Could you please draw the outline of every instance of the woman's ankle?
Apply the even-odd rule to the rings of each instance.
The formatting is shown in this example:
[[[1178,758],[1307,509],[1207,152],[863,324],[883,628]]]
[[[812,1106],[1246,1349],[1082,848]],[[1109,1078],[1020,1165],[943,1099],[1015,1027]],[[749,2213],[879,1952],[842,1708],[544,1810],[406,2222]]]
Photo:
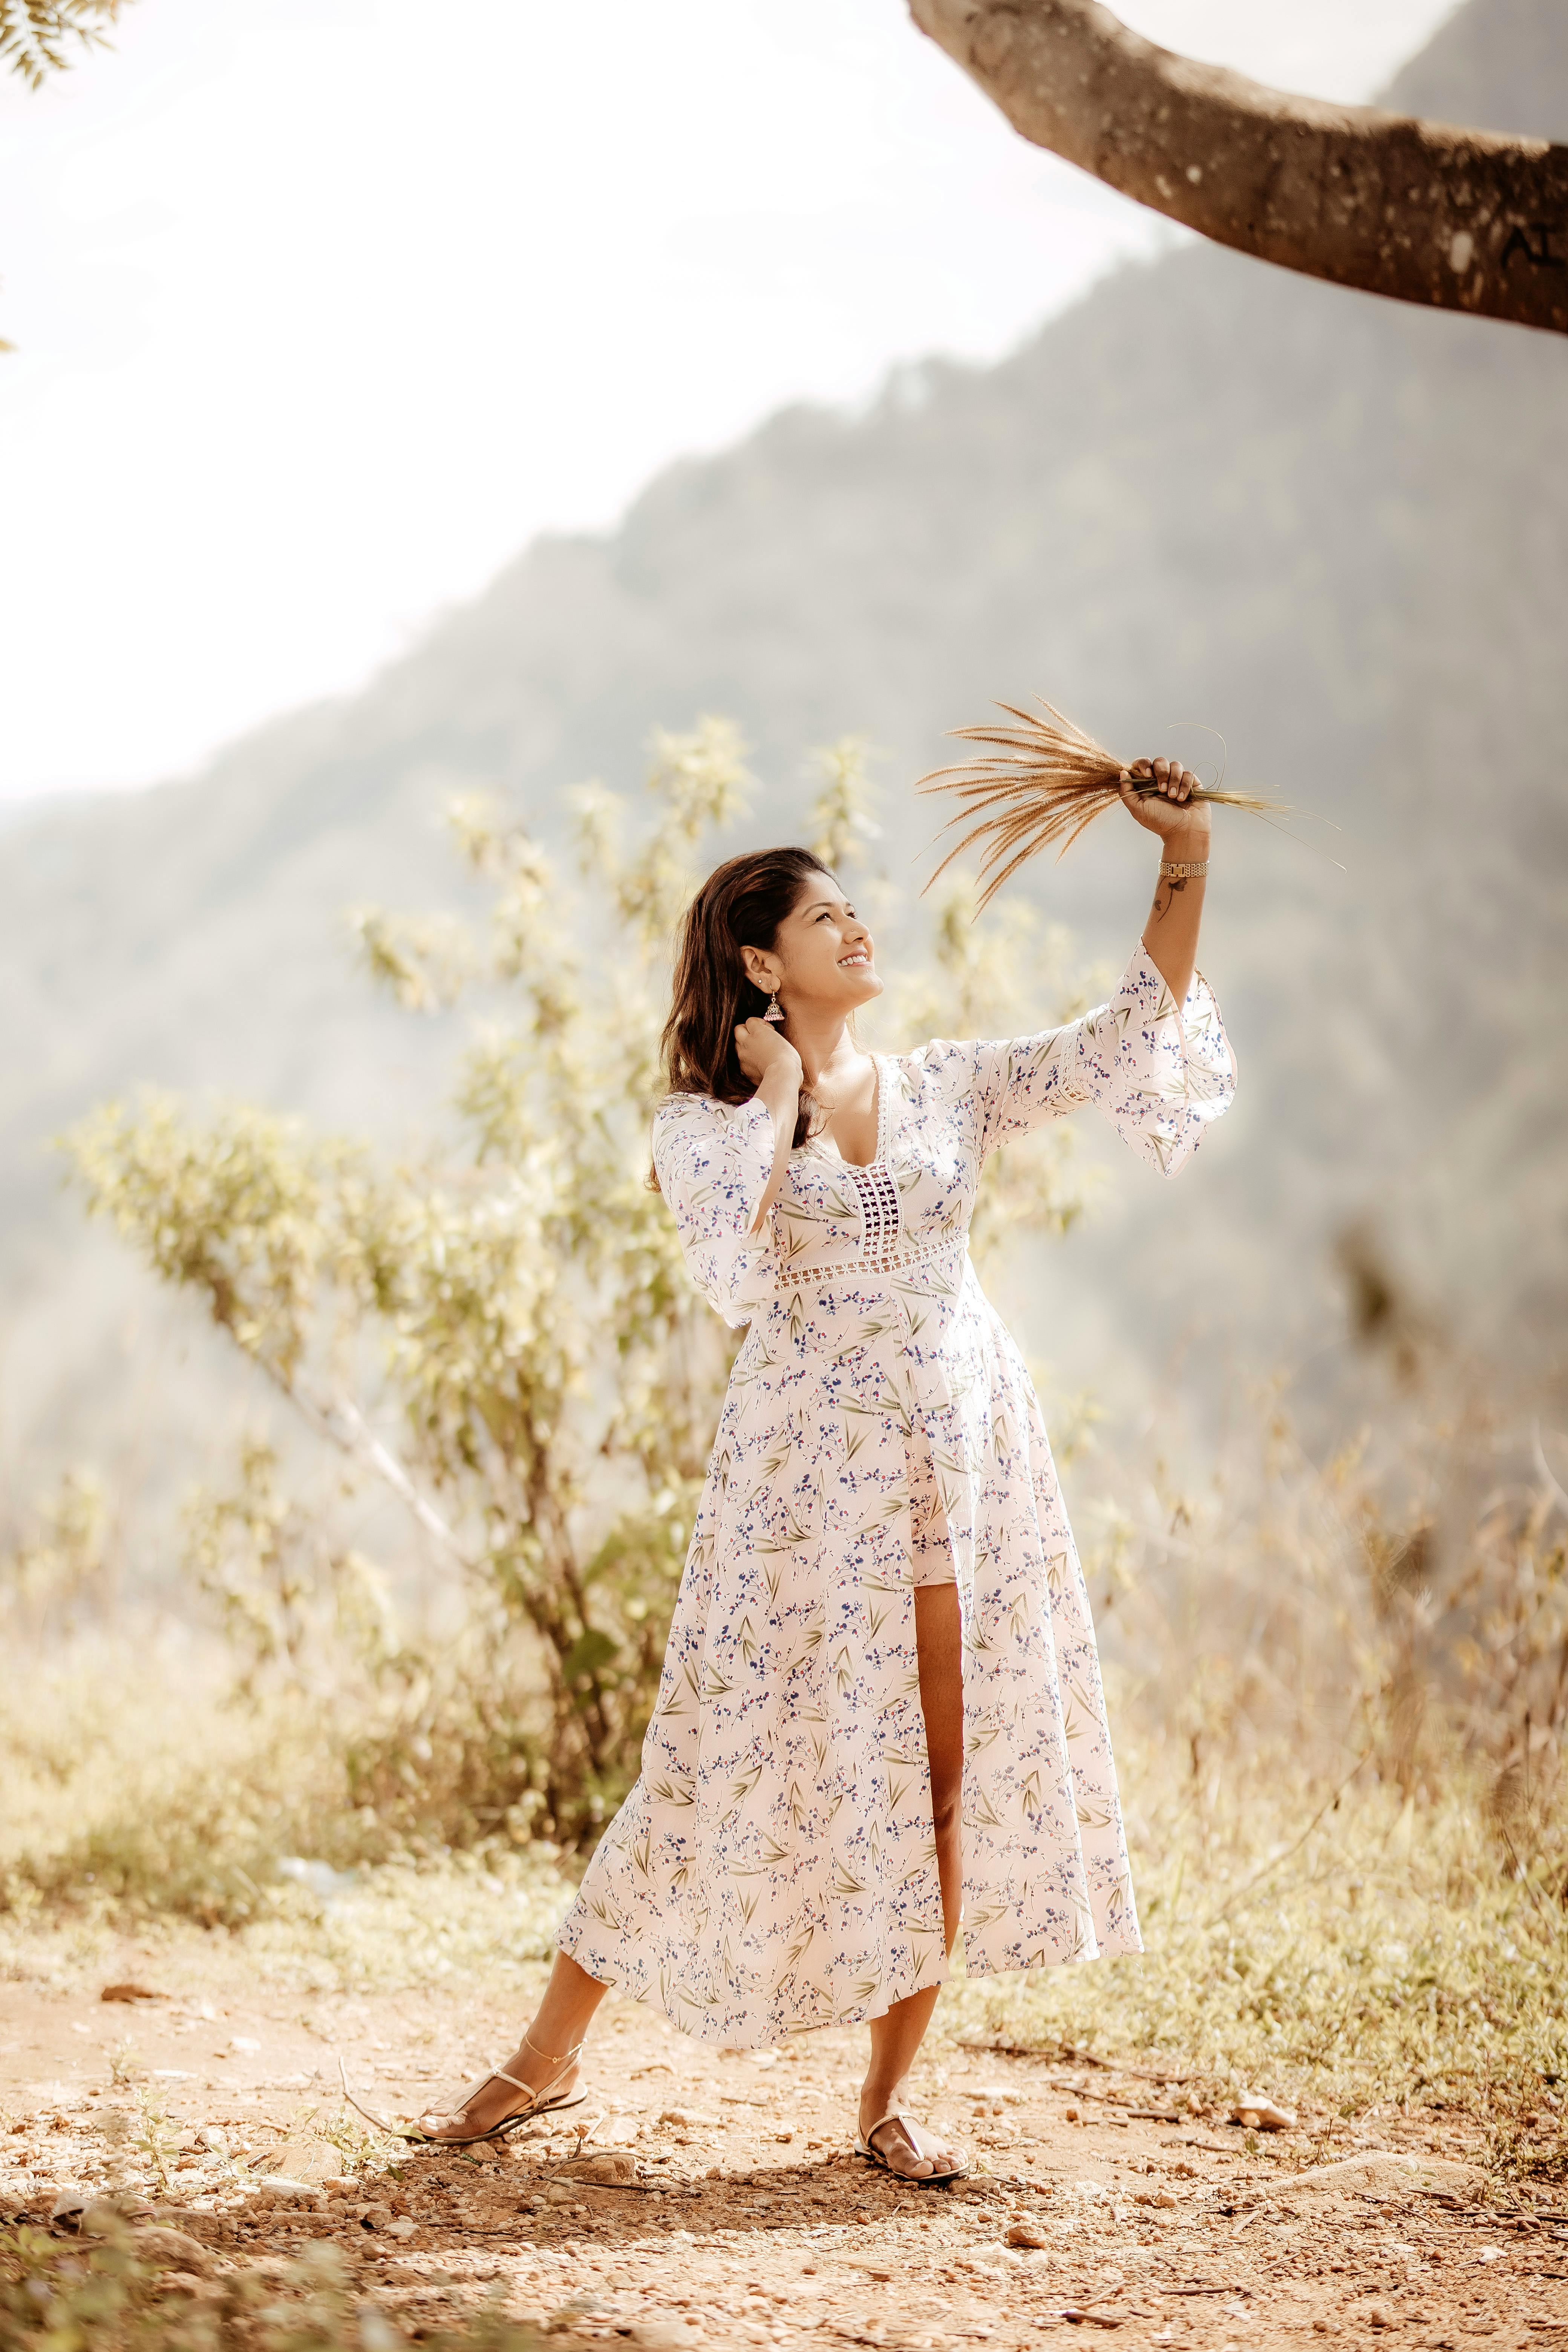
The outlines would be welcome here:
[[[859,2104],[862,2116],[871,2113],[879,2117],[891,2112],[899,2105],[907,2080],[907,2075],[893,2080],[875,2079],[868,2074],[861,2085]]]

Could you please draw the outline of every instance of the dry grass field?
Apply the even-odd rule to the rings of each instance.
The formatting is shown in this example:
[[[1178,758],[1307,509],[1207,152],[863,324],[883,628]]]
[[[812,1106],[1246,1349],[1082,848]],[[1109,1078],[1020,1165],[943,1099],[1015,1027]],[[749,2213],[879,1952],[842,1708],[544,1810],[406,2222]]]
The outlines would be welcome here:
[[[1143,1959],[951,1988],[921,2066],[920,2095],[970,2147],[973,2178],[949,2193],[895,2187],[848,2154],[858,2034],[816,2032],[776,2053],[703,2052],[632,2004],[609,2003],[580,2110],[490,2153],[414,2153],[363,2119],[342,2089],[388,2122],[412,2115],[507,2047],[541,1975],[571,1874],[537,1847],[269,1872],[247,1923],[200,1926],[187,1901],[159,1905],[150,1844],[138,1899],[83,1879],[31,1895],[14,1871],[0,1939],[0,2346],[288,2348],[459,2344],[1027,2346],[1045,2329],[1114,2328],[1129,2345],[1241,2346],[1390,2336],[1420,2346],[1550,2343],[1568,2332],[1568,1938],[1544,1890],[1563,1857],[1521,1877],[1501,1846],[1487,1785],[1421,1799],[1366,1769],[1318,1789],[1232,1754],[1194,1773],[1190,1748],[1135,1736],[1123,1754],[1150,1949]],[[225,1805],[289,1757],[287,1725],[251,1720],[248,1758],[232,1717],[200,1834],[221,1837]],[[130,1810],[179,1797],[174,1743],[129,1790]],[[1248,2098],[1293,2112],[1292,2128],[1248,2128]],[[184,1841],[177,1811],[145,1830],[173,1853]],[[92,1801],[106,1809],[112,1761],[100,1757]]]

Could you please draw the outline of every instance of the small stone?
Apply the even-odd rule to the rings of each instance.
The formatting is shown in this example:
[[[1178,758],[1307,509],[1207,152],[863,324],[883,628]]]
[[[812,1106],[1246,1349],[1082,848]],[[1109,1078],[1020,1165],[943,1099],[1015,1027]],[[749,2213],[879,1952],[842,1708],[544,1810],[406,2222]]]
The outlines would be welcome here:
[[[403,2218],[392,2221],[387,2226],[385,2234],[395,2240],[405,2241],[412,2239],[416,2231],[416,2224],[412,2219]]]
[[[1230,2121],[1252,2130],[1278,2131],[1294,2128],[1298,2119],[1295,2111],[1279,2105],[1264,2095],[1249,2092],[1234,2104],[1230,2111]]]
[[[1068,2106],[1065,2111],[1065,2120],[1070,2124],[1079,2124],[1081,2120],[1080,2110],[1076,2106]]]
[[[137,2231],[133,2242],[135,2252],[143,2259],[162,2266],[191,2273],[203,2279],[210,2273],[211,2261],[208,2250],[184,2231],[149,2225]]]
[[[112,1983],[104,1987],[100,1995],[100,2001],[108,2003],[131,2003],[165,2000],[167,1996],[133,1981],[127,1980]]]
[[[1005,2242],[1011,2247],[1030,2250],[1047,2250],[1051,2242],[1042,2226],[1033,2221],[1020,2221],[1014,2224],[1006,2231]]]
[[[265,2180],[258,2192],[258,2201],[266,2207],[278,2208],[293,2207],[314,2210],[324,2210],[326,2200],[318,2185],[285,2176],[271,2176]]]
[[[603,2186],[626,2186],[636,2178],[636,2161],[629,2153],[605,2152],[574,2159],[563,2168],[562,2177]]]

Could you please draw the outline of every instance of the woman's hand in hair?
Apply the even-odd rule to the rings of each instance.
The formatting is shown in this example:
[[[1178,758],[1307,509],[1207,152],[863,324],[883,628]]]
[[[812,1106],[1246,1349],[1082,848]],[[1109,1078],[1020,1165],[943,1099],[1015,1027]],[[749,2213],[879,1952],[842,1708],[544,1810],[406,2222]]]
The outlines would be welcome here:
[[[756,1099],[765,1107],[773,1126],[774,1162],[750,1231],[760,1234],[787,1172],[797,1122],[804,1072],[799,1055],[778,1026],[756,1016],[736,1026],[734,1033],[737,1055],[743,1075],[757,1087]]]
[[[804,1082],[803,1066],[795,1048],[789,1043],[780,1026],[755,1016],[735,1027],[736,1055],[744,1076],[760,1087],[773,1074],[798,1091]]]

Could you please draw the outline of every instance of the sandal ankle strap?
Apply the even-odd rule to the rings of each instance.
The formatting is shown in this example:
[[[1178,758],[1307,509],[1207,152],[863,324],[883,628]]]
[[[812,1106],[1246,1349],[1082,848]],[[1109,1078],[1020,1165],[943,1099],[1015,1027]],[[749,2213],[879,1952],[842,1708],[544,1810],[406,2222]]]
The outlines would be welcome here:
[[[523,2039],[524,2044],[538,2055],[544,2057],[548,2063],[563,2068],[579,2054],[584,2045],[581,2040],[565,2053],[553,2053],[546,2052],[532,2039],[531,2031],[525,2029]]]

